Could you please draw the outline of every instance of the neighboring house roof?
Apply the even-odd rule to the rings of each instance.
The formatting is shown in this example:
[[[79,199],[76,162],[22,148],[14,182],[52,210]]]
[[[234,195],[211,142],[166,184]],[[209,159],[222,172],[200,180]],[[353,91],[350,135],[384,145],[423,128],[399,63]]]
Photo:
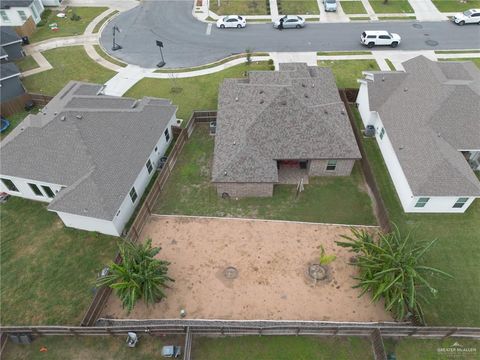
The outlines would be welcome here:
[[[13,63],[2,63],[0,67],[0,81],[2,81],[15,76],[20,76],[20,72],[16,65]]]
[[[14,31],[13,27],[6,26],[2,26],[1,28],[0,26],[0,46],[7,46],[11,44],[17,43],[21,43],[23,41],[22,40],[18,34]]]
[[[276,160],[327,159],[357,159],[361,157],[344,105],[339,96],[334,77],[330,69],[326,68],[309,67],[305,64],[281,64],[280,71],[250,71],[247,79],[226,79],[220,87],[212,178],[213,182],[278,182],[277,165]]]
[[[32,0],[2,0],[0,6],[1,9],[7,9],[11,7],[27,7],[34,1]]]
[[[65,186],[48,206],[49,210],[69,213],[108,220],[112,220],[146,162],[153,149],[178,109],[169,102],[159,104],[156,99],[145,98],[141,100],[96,95],[103,88],[99,85],[71,82],[38,114],[30,115],[9,134],[1,143],[1,174],[57,184]]]
[[[460,151],[471,150],[480,150],[480,72],[472,62],[433,62],[421,55],[402,64],[407,72],[372,72],[373,80],[367,80],[370,110],[378,112],[390,140],[413,193],[416,196],[480,196],[480,183]]]
[[[4,46],[0,46],[0,59],[3,59],[8,57],[8,55],[4,48],[2,47]]]

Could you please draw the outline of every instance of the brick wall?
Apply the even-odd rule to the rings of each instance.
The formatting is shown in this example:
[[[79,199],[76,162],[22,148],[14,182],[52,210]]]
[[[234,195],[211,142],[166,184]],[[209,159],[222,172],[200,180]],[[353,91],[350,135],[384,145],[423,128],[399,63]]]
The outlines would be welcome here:
[[[352,169],[354,165],[355,160],[337,160],[336,169],[333,171],[326,171],[328,160],[309,160],[308,176],[347,176],[351,174]]]
[[[273,183],[215,183],[217,190],[217,194],[221,197],[223,193],[227,193],[231,198],[240,197],[271,197],[273,194]]]

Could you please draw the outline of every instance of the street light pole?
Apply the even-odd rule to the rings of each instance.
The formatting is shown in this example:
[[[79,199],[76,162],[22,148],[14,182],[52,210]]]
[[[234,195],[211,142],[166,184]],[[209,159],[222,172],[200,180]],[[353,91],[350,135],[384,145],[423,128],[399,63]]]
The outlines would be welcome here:
[[[116,39],[115,38],[116,32],[120,32],[120,30],[115,24],[113,27],[113,38],[112,51],[117,51],[115,50],[123,49],[121,48],[123,47],[116,43]]]
[[[167,63],[165,63],[162,50],[163,46],[163,42],[158,40],[156,40],[156,44],[159,48],[161,57],[161,61],[157,64],[157,67],[162,67]]]

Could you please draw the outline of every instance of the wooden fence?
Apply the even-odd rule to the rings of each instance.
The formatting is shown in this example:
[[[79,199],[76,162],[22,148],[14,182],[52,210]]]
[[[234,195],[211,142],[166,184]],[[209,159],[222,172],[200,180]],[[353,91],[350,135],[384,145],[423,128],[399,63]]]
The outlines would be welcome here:
[[[356,140],[361,153],[362,158],[360,162],[364,175],[367,184],[373,197],[374,211],[380,226],[384,232],[390,232],[392,229],[387,209],[383,201],[370,164],[362,141],[362,134],[355,121],[355,117],[350,107],[351,103],[355,100],[358,93],[358,89],[340,89],[340,96],[345,105]]]
[[[24,23],[23,25],[14,27],[15,32],[21,37],[26,36],[30,37],[32,34],[36,32],[37,28],[37,27],[32,17],[29,17]]]
[[[173,128],[173,133],[176,140],[174,145],[167,158],[167,160],[140,207],[138,212],[126,235],[126,239],[133,241],[137,241],[143,228],[150,216],[153,208],[158,198],[176,163],[185,143],[191,135],[194,129],[196,123],[209,122],[216,119],[216,111],[195,111],[183,129]],[[93,326],[100,315],[112,291],[109,287],[102,287],[97,290],[92,301],[81,322],[81,326]],[[122,260],[118,253],[114,261],[117,265]]]
[[[24,111],[25,104],[30,101],[34,101],[36,106],[42,107],[48,104],[48,102],[54,97],[50,96],[41,94],[29,93],[25,93],[15,98],[5,102],[1,103],[0,113],[4,116],[7,117],[11,115],[19,112]]]

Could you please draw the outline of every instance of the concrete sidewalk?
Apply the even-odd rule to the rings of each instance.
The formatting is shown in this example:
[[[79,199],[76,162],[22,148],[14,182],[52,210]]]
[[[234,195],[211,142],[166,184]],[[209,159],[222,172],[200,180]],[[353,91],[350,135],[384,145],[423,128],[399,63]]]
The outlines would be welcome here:
[[[408,0],[415,13],[417,20],[422,21],[440,21],[447,20],[447,17],[438,10],[431,0]]]
[[[117,96],[121,96],[124,94],[139,81],[144,78],[148,74],[154,73],[155,69],[148,69],[144,68],[134,65],[128,65],[127,67],[123,68],[111,79],[105,83],[106,86],[104,90],[105,95]]]
[[[27,55],[31,55],[36,52],[42,52],[47,50],[54,49],[60,47],[74,46],[90,44],[99,44],[99,34],[88,34],[86,35],[71,36],[62,38],[55,38],[36,43],[22,47]]]

